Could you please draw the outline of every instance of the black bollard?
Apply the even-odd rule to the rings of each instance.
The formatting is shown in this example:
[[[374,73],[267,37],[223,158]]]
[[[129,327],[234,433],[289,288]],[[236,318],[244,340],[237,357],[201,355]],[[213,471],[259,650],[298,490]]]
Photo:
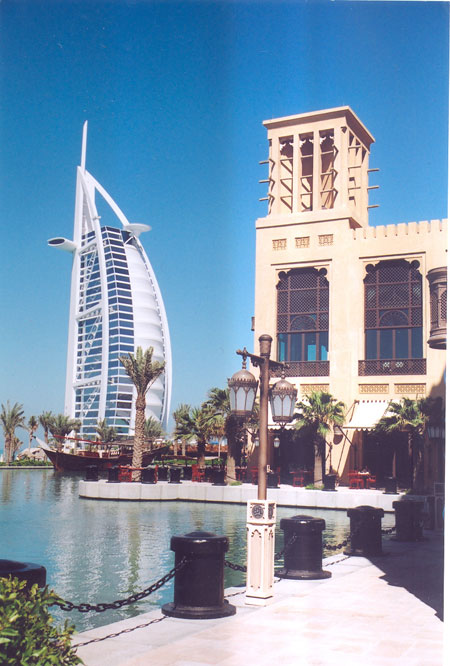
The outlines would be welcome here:
[[[181,483],[181,467],[179,466],[171,466],[169,470],[170,478],[169,483],[175,484],[176,482],[177,484]]]
[[[282,578],[295,579],[323,579],[331,577],[331,572],[322,570],[322,533],[325,528],[325,520],[305,515],[298,515],[291,518],[283,518],[280,522],[280,526],[284,533],[284,542],[285,548],[283,569],[277,570],[276,575]],[[292,544],[288,545],[294,537],[296,537]]]
[[[348,555],[363,556],[375,556],[382,555],[382,539],[381,520],[384,515],[384,509],[363,505],[348,510],[347,515],[350,519],[350,549],[344,552]]]
[[[183,479],[186,480],[191,480],[192,478],[192,466],[188,465],[185,465],[183,468]]]
[[[183,536],[172,536],[171,541],[171,548],[175,553],[175,567],[179,564],[184,557],[188,557],[188,562],[175,574],[174,591],[174,602],[166,604],[162,607],[162,612],[168,616],[187,619],[208,619],[224,617],[235,614],[236,608],[224,599],[224,563],[225,553],[228,549],[228,538],[203,531],[195,531]]]
[[[46,583],[46,568],[37,564],[26,562],[22,562],[0,559],[0,578],[16,577],[20,580],[26,580],[26,587],[29,588],[36,583],[40,587],[44,587]]]
[[[118,466],[115,466],[108,469],[108,482],[111,483],[118,483],[119,481],[119,470]]]
[[[395,539],[399,541],[418,541],[423,539],[423,502],[414,500],[401,500],[393,502],[393,507],[395,511],[396,525],[396,535]]]
[[[98,481],[98,466],[94,465],[90,465],[92,466],[87,466],[85,470],[85,481]]]
[[[147,467],[142,470],[141,475],[141,483],[155,484],[157,481],[156,472],[156,468],[154,467]]]

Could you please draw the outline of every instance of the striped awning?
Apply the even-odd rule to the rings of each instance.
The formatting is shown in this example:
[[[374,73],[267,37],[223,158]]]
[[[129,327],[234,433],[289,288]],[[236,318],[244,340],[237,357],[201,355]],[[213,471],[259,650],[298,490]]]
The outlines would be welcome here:
[[[374,400],[364,401],[354,401],[353,409],[349,423],[341,427],[354,430],[372,430],[378,422],[385,414],[388,408],[389,401],[385,400]]]

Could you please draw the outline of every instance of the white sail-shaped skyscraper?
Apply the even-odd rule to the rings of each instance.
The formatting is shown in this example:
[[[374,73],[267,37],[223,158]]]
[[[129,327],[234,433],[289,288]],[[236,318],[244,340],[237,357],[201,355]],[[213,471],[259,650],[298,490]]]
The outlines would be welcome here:
[[[165,361],[165,371],[147,392],[146,418],[152,416],[167,428],[170,406],[172,366],[168,323],[160,290],[152,266],[138,238],[141,233],[151,229],[147,225],[130,223],[112,198],[85,167],[86,157],[87,123],[84,124],[83,133],[81,163],[77,170],[76,196],[73,240],[54,238],[48,241],[49,245],[69,251],[73,255],[65,400],[65,414],[82,421],[81,435],[87,438],[94,437],[97,421],[104,419],[121,434],[132,434],[134,430],[134,408],[135,390],[118,358],[141,347],[154,349],[153,357],[154,361]],[[96,194],[101,196],[120,224],[119,226],[103,226],[96,206]]]

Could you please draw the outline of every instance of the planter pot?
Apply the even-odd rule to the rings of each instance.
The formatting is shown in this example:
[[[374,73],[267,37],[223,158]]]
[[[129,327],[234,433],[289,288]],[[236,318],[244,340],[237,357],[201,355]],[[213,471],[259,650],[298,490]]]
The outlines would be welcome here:
[[[394,477],[386,477],[385,480],[385,494],[397,494],[397,479]]]
[[[270,488],[278,488],[278,476],[277,474],[273,472],[269,472],[267,475],[267,487]]]
[[[330,475],[325,475],[323,480],[324,482],[324,486],[323,490],[326,491],[335,491],[336,489],[336,475],[332,474],[328,474]]]
[[[158,475],[158,480],[161,481],[167,481],[168,475],[168,468],[166,467],[160,466],[157,471]]]
[[[225,470],[223,469],[213,469],[212,474],[212,481],[213,485],[218,485],[222,486],[226,485],[225,480]]]
[[[175,467],[175,466],[170,468],[170,483],[180,483],[181,471],[181,467]]]

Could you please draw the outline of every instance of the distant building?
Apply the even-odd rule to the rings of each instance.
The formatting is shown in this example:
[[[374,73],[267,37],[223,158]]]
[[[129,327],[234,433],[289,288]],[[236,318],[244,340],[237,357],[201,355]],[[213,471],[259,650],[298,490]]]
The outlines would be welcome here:
[[[87,128],[84,124],[81,163],[77,170],[76,198],[73,240],[54,238],[48,241],[48,245],[69,251],[73,255],[68,344],[65,402],[65,413],[82,421],[81,435],[87,438],[93,437],[98,420],[104,419],[120,433],[129,435],[134,429],[134,404],[135,390],[120,362],[119,357],[135,351],[139,345],[144,349],[152,346],[154,350],[153,359],[166,362],[165,372],[152,386],[147,394],[146,417],[152,416],[166,427],[170,408],[172,364],[168,323],[160,290],[150,262],[139,240],[139,234],[150,229],[147,225],[130,223],[112,198],[85,168]],[[96,203],[96,193],[100,194],[106,204],[120,223],[120,227],[101,225]]]
[[[374,138],[348,106],[265,121],[269,141],[268,170],[268,214],[256,221],[256,283],[254,324],[256,347],[259,336],[264,332],[273,336],[273,359],[289,362],[288,378],[296,384],[300,397],[314,390],[324,390],[347,404],[347,424],[336,436],[329,463],[345,482],[349,470],[367,467],[380,478],[391,474],[393,449],[397,454],[397,475],[404,486],[410,485],[411,466],[405,438],[398,434],[389,448],[373,435],[373,426],[385,412],[389,401],[407,397],[444,396],[447,278],[446,266],[447,220],[424,221],[369,227],[369,191],[374,188],[369,179],[369,154]],[[271,463],[287,472],[290,467],[304,467],[311,463],[311,448],[289,429],[282,433],[280,449],[271,451]],[[443,438],[428,450],[428,483],[443,479]]]

